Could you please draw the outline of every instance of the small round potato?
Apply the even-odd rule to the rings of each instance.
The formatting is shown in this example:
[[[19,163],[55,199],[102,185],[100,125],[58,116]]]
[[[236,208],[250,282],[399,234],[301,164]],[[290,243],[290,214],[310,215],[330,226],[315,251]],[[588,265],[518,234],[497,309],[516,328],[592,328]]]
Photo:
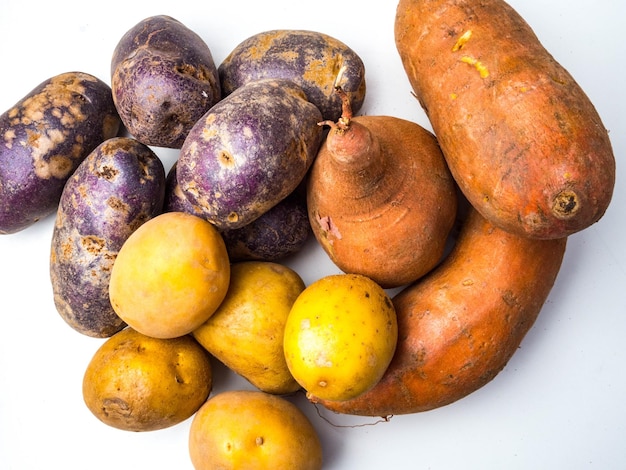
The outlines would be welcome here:
[[[219,77],[210,49],[200,36],[175,19],[164,15],[157,15],[141,21],[124,34],[115,48],[111,63],[111,84],[114,100],[122,122],[136,139],[147,145],[174,148],[180,148],[189,130],[202,115],[221,98]]]
[[[85,403],[91,412],[104,423],[116,428],[129,431],[152,431],[172,426],[189,418],[199,409],[209,396],[212,386],[212,373],[210,356],[190,335],[172,339],[157,339],[145,336],[129,327],[108,338],[93,356],[84,374],[82,390]]]
[[[233,390],[220,393],[209,399],[198,411],[192,420],[189,436],[189,450],[192,463],[196,470],[252,469],[261,470],[321,470],[323,457],[321,444],[315,429],[304,413],[295,405],[286,399],[259,391]]]
[[[224,242],[218,231],[207,221],[191,214],[179,212],[162,213],[140,226],[123,244],[112,268],[109,289],[110,300],[114,310],[128,325],[144,334],[158,338],[173,338],[190,333],[204,322],[214,313],[227,293],[230,280],[230,264]]]
[[[290,312],[285,326],[284,351],[289,370],[306,391],[309,399],[317,398],[340,401],[354,398],[370,389],[379,382],[391,362],[397,344],[398,334],[397,318],[393,304],[387,293],[376,283],[366,276],[355,274],[337,274],[320,278],[305,289],[296,300]]]

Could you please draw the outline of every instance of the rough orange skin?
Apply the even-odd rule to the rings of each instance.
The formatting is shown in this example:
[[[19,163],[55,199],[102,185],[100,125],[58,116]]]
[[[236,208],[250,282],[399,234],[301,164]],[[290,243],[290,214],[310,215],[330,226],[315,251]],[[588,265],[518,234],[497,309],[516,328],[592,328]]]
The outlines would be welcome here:
[[[398,321],[398,343],[394,358],[382,379],[374,388],[353,400],[342,402],[318,401],[326,407],[340,413],[371,416],[385,416],[421,412],[447,405],[468,395],[491,381],[507,363],[536,319],[556,279],[566,247],[566,239],[539,240],[516,236],[496,228],[474,210],[470,211],[456,246],[444,263],[426,277],[401,291],[393,299]]]
[[[307,203],[310,223],[315,237],[333,262],[344,272],[366,275],[385,288],[395,287],[413,282],[431,270],[442,257],[448,235],[454,224],[457,208],[456,186],[435,137],[416,123],[391,116],[358,116],[351,118],[348,129],[333,128],[321,147],[310,171],[307,187]]]
[[[517,234],[539,238],[560,238],[584,229],[601,218],[610,202],[615,182],[615,160],[607,132],[593,104],[571,75],[546,51],[530,27],[518,13],[502,0],[399,0],[395,22],[395,38],[398,51],[413,89],[430,120],[452,172],[464,194],[482,215],[499,227]]]

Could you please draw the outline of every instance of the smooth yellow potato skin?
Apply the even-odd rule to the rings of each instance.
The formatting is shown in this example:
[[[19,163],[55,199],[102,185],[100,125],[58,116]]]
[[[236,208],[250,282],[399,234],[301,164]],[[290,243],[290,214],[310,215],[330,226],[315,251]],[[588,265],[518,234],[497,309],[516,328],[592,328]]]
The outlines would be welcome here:
[[[288,369],[283,352],[283,340],[285,324],[293,303],[306,286],[296,271],[277,263],[260,261],[236,262],[231,267],[231,278],[227,294],[217,311],[204,323],[192,333],[198,342],[229,368],[245,378],[260,390],[270,393],[283,394],[294,392],[300,388]]]
[[[398,336],[396,315],[392,302],[382,287],[366,276],[354,274],[338,274],[324,277],[309,285],[294,303],[285,325],[284,352],[288,366],[293,376],[307,392],[308,396],[340,401],[353,398],[372,388],[381,378],[389,364],[394,353]]]
[[[219,306],[226,294],[230,280],[230,265],[224,241],[215,227],[200,217],[180,212],[168,212],[151,219],[136,230],[121,247],[112,269],[109,287],[109,296],[114,310],[128,325],[146,335],[158,338],[174,338],[190,333],[209,318]]]
[[[169,427],[188,419],[204,404],[212,389],[212,371],[209,354],[190,336],[171,339],[157,339],[146,336],[130,328],[126,328],[107,339],[96,352],[87,367],[83,379],[82,390],[85,403],[91,412],[104,423],[116,428],[129,431],[151,431]]]
[[[189,434],[189,452],[193,466],[197,470],[318,470],[322,468],[322,449],[317,433],[304,413],[292,403],[281,397],[260,391],[244,390],[231,390],[213,396],[199,409],[192,421]]]

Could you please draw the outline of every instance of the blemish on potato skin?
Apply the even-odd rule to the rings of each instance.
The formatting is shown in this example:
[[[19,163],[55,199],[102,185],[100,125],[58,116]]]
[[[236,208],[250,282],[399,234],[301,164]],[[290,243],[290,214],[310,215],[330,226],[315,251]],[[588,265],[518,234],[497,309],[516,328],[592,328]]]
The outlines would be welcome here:
[[[115,109],[109,87],[94,76],[78,72],[71,72],[53,77],[43,82],[8,111],[0,116],[0,126],[3,130],[0,148],[0,166],[10,161],[11,175],[0,189],[0,198],[10,211],[0,207],[0,232],[12,233],[21,230],[54,211],[65,182],[86,155],[102,141],[114,136],[118,131],[120,122]],[[107,121],[106,129],[108,133],[102,133],[102,121]]]
[[[114,168],[110,166],[104,166],[95,172],[95,175],[98,177],[103,178],[110,181],[114,180],[115,178],[119,173],[119,171]]]
[[[102,406],[102,412],[104,416],[109,417],[113,416],[117,416],[121,418],[127,418],[131,416],[132,410],[129,404],[125,401],[119,398],[115,397],[116,398],[107,398],[103,399]]]
[[[113,310],[108,297],[108,279],[119,249],[127,237],[159,210],[165,185],[165,174],[161,161],[149,148],[131,139],[117,138],[100,145],[74,173],[67,183],[59,205],[53,234],[50,270],[55,304],[62,318],[79,332],[94,337],[107,337],[126,326]]]
[[[99,255],[106,246],[106,240],[102,238],[93,236],[86,236],[81,238],[81,244],[86,251],[94,255]]]
[[[453,52],[456,52],[463,48],[467,42],[468,42],[472,35],[472,30],[468,30],[459,37],[452,49]]]
[[[3,135],[4,143],[7,148],[11,149],[13,145],[13,142],[16,136],[15,130],[13,129],[7,129]]]
[[[364,66],[359,56],[351,49],[333,37],[312,31],[274,30],[254,35],[239,44],[220,65],[219,72],[222,79],[224,92],[228,94],[245,83],[264,78],[288,78],[302,87],[308,99],[320,109],[324,118],[334,121],[341,116],[341,102],[333,91],[336,84],[351,94],[355,113],[361,107],[365,94]],[[346,66],[339,83],[335,83],[339,70]]]
[[[218,161],[222,166],[227,168],[231,168],[235,166],[235,160],[232,154],[226,150],[223,150],[219,152],[218,157]]]
[[[482,62],[475,58],[470,56],[464,56],[459,60],[462,62],[472,66],[479,72],[480,77],[484,79],[489,77],[489,71],[487,67]]]

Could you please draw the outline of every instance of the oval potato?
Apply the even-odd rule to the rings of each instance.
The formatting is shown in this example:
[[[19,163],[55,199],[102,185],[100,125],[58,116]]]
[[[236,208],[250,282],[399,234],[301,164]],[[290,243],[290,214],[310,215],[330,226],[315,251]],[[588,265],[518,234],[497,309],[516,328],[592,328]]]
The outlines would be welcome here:
[[[48,78],[0,116],[0,234],[9,234],[23,230],[56,210],[65,183],[85,157],[100,143],[117,135],[120,125],[120,120],[114,105],[110,87],[95,76],[81,72],[68,72]]]
[[[55,305],[62,318],[74,329],[89,336],[98,337],[108,337],[122,329],[126,325],[112,308],[109,298],[109,284],[111,269],[119,251],[125,241],[139,226],[161,212],[165,187],[165,172],[162,162],[151,149],[131,138],[117,137],[106,141],[97,147],[80,165],[65,185],[57,212],[51,243],[50,274]]]
[[[257,33],[238,44],[224,60],[218,68],[223,94],[226,96],[244,84],[262,79],[273,78],[287,79],[299,85],[304,91],[308,100],[317,106],[322,113],[323,119],[335,121],[341,116],[342,103],[335,93],[335,87],[339,86],[350,95],[351,105],[354,113],[358,112],[362,106],[366,93],[365,68],[362,60],[356,52],[338,39],[316,31],[279,29]]]

